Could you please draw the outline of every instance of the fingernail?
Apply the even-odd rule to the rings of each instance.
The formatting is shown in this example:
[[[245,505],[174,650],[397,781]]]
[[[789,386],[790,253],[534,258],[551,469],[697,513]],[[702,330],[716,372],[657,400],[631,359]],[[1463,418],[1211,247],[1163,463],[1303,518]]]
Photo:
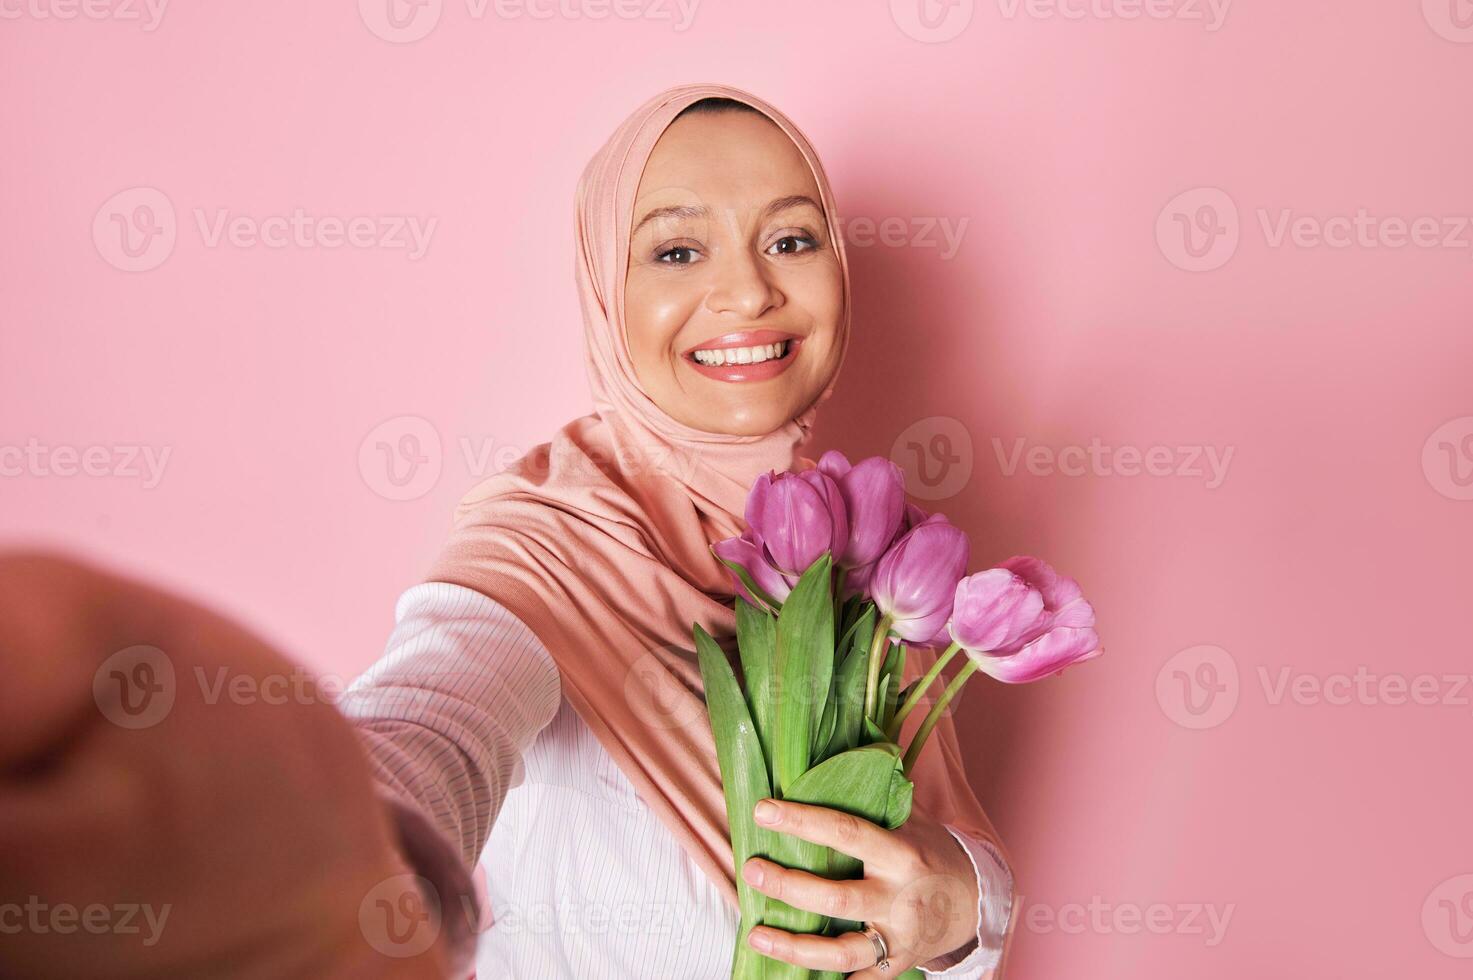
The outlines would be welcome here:
[[[756,823],[772,825],[778,822],[780,812],[778,806],[770,800],[762,800],[755,806],[754,816]]]
[[[749,944],[754,948],[761,952],[770,952],[772,948],[772,941],[769,936],[761,932],[753,931],[749,936]]]
[[[743,875],[745,880],[751,885],[755,887],[762,884],[764,877],[764,870],[761,864],[750,860],[743,865]]]

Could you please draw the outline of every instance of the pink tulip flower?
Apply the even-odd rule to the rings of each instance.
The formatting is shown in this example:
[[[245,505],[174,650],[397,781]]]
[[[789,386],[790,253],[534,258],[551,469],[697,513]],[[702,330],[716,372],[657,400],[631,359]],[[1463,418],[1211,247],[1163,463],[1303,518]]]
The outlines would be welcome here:
[[[930,516],[900,537],[877,563],[870,584],[873,598],[881,614],[889,620],[891,633],[910,643],[929,641],[943,629],[951,614],[957,584],[965,573],[969,557],[969,543],[965,534],[938,514]]]

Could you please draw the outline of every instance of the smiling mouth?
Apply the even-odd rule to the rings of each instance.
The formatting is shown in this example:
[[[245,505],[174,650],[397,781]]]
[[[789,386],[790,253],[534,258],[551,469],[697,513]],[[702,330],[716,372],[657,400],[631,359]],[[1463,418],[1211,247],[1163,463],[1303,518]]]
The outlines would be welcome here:
[[[728,334],[684,352],[683,359],[699,373],[717,380],[736,382],[764,380],[781,374],[794,361],[804,339],[793,335],[764,329]]]

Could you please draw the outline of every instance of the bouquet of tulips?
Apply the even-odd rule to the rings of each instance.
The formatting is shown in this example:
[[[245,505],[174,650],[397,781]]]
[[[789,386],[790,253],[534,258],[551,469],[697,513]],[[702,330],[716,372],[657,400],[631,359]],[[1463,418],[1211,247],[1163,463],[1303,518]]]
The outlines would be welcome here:
[[[979,670],[1005,683],[1031,682],[1101,653],[1091,607],[1076,584],[1036,558],[1016,557],[970,576],[968,537],[939,514],[928,515],[906,502],[901,471],[885,457],[871,457],[852,466],[839,452],[828,452],[811,471],[761,475],[746,500],[746,532],[712,547],[735,578],[739,679],[723,649],[697,624],[694,633],[722,777],[739,894],[740,924],[733,962],[733,979],[832,977],[762,956],[747,944],[747,933],[758,923],[797,933],[838,935],[864,926],[795,908],[750,888],[740,871],[753,855],[833,879],[860,877],[863,866],[851,856],[758,826],[752,816],[757,801],[770,797],[840,809],[893,830],[909,817],[913,790],[910,774],[932,730],[968,679]],[[902,726],[960,650],[967,660],[932,705],[904,751],[898,743]],[[925,675],[902,689],[907,648],[945,648]]]

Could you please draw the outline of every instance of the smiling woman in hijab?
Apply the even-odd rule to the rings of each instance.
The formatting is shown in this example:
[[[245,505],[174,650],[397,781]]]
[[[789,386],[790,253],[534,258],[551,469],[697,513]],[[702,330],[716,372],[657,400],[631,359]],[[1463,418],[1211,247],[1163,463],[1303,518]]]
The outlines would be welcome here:
[[[793,123],[765,101],[724,85],[687,85],[661,92],[634,112],[587,165],[577,192],[577,276],[594,409],[470,492],[459,506],[452,535],[426,581],[401,596],[386,654],[348,691],[340,706],[357,725],[406,849],[445,908],[443,924],[464,951],[471,931],[447,905],[469,890],[469,869],[483,864],[488,882],[476,966],[481,977],[725,977],[737,931],[735,874],[791,903],[867,922],[889,947],[886,973],[869,936],[801,937],[758,927],[750,941],[767,955],[815,968],[890,977],[915,964],[934,976],[977,977],[999,968],[1012,917],[1013,878],[994,830],[969,788],[949,717],[916,771],[916,813],[894,833],[830,810],[781,803],[777,829],[833,843],[866,861],[863,881],[830,882],[759,860],[734,868],[715,753],[691,640],[693,622],[722,639],[735,634],[730,579],[709,545],[739,533],[746,492],[759,473],[812,467],[797,452],[835,381],[849,343],[850,278],[830,187],[814,149]]]

